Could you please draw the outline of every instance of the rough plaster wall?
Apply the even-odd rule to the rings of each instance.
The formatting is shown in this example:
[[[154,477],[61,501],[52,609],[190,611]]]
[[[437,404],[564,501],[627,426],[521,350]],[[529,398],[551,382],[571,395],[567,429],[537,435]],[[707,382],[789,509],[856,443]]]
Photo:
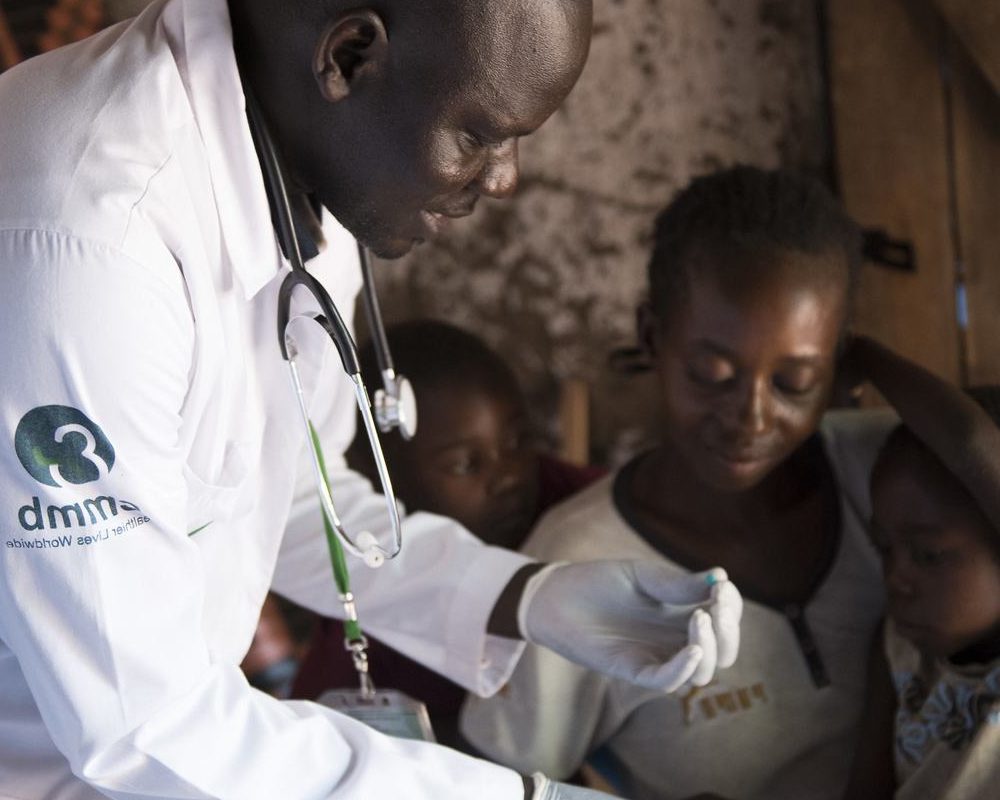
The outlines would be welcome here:
[[[107,18],[111,21],[118,21],[136,16],[149,4],[150,0],[105,0],[104,5],[106,10]]]
[[[551,416],[560,379],[577,376],[591,383],[593,446],[597,458],[619,455],[648,434],[656,396],[650,377],[628,378],[609,373],[606,354],[615,346],[631,343],[635,303],[642,296],[649,233],[656,211],[694,175],[735,162],[821,169],[827,154],[819,54],[816,0],[596,0],[594,34],[589,61],[581,80],[559,112],[521,145],[522,177],[514,200],[481,202],[475,216],[456,222],[437,242],[419,247],[404,260],[377,264],[380,294],[388,320],[430,316],[446,319],[480,333],[512,363],[541,416]]]

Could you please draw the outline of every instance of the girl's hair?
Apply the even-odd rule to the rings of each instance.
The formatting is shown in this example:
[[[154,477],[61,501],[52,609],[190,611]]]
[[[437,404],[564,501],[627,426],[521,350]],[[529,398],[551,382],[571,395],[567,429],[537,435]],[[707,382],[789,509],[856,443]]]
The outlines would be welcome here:
[[[448,323],[430,319],[418,319],[390,325],[385,332],[396,370],[408,378],[416,391],[436,389],[442,386],[480,389],[507,396],[519,396],[519,387],[511,369],[501,357],[476,335]],[[359,350],[359,360],[363,378],[372,391],[382,385],[373,343],[369,341]]]
[[[385,331],[396,371],[410,380],[418,401],[418,421],[420,401],[429,393],[440,390],[452,390],[463,394],[475,390],[493,397],[512,398],[521,403],[521,391],[513,372],[503,359],[478,336],[448,323],[429,319],[420,319],[389,325]],[[356,433],[348,449],[348,463],[377,485],[378,478],[373,458],[359,413],[357,418]],[[373,342],[369,340],[359,351],[359,362],[363,379],[371,395],[383,385]],[[382,439],[382,445],[391,468],[396,450],[403,442],[399,435],[393,434]],[[406,487],[396,487],[401,491]]]
[[[861,262],[861,231],[822,184],[812,178],[781,170],[768,171],[741,165],[694,179],[659,215],[655,223],[654,247],[648,267],[650,298],[654,311],[662,316],[687,290],[690,269],[708,269],[716,279],[748,278],[750,270],[762,275],[774,264],[774,255],[789,251],[842,258],[814,259],[802,268],[821,278],[844,281],[851,300]]]

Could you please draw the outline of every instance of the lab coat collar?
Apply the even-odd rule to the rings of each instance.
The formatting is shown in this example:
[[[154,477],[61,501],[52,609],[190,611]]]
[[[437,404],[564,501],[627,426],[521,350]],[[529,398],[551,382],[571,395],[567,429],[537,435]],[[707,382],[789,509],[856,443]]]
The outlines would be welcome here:
[[[276,276],[283,263],[273,230],[263,177],[247,121],[244,96],[235,58],[231,23],[226,0],[172,0],[164,10],[166,22],[174,31],[177,60],[204,145],[221,229],[224,250],[247,299],[252,297]]]

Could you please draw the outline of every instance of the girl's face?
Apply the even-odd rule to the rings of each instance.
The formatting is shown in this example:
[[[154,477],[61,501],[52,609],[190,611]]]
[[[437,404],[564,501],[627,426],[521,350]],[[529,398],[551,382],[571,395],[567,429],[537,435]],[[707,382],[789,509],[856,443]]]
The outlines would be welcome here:
[[[947,657],[1000,635],[1000,559],[997,548],[998,536],[968,493],[934,456],[913,441],[890,443],[890,450],[881,457],[872,481],[873,537],[882,554],[889,601],[889,614],[900,633],[923,652],[936,657]]]
[[[687,292],[676,304],[672,319],[648,320],[640,334],[650,346],[661,386],[666,439],[698,479],[718,491],[737,492],[752,488],[794,452],[814,432],[825,409],[834,378],[837,348],[846,313],[846,282],[805,277],[802,259],[834,257],[787,253],[772,255],[764,280],[725,287],[707,269],[700,277],[690,268]]]
[[[422,510],[452,517],[489,544],[515,548],[523,542],[537,514],[539,491],[538,459],[523,402],[515,392],[495,392],[458,383],[453,387],[417,388],[420,420],[414,439],[393,449],[392,468],[400,495],[412,510]]]

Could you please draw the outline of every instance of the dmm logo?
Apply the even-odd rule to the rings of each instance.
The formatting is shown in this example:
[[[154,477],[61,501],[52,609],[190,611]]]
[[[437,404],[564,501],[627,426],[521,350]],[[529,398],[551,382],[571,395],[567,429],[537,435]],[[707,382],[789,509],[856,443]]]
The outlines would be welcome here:
[[[89,483],[106,477],[112,468],[115,457],[114,450],[101,428],[80,411],[71,407],[59,405],[48,405],[32,409],[20,421],[15,432],[15,452],[26,471],[38,482],[53,487],[63,487]]]
[[[107,496],[100,496],[84,500],[80,503],[75,503],[61,506],[49,505],[43,510],[39,497],[33,496],[31,504],[24,505],[19,509],[18,516],[19,523],[24,530],[29,531],[61,528],[80,527],[97,524],[98,520],[105,521],[118,515],[119,510],[126,512],[138,512],[139,508],[132,503]]]

